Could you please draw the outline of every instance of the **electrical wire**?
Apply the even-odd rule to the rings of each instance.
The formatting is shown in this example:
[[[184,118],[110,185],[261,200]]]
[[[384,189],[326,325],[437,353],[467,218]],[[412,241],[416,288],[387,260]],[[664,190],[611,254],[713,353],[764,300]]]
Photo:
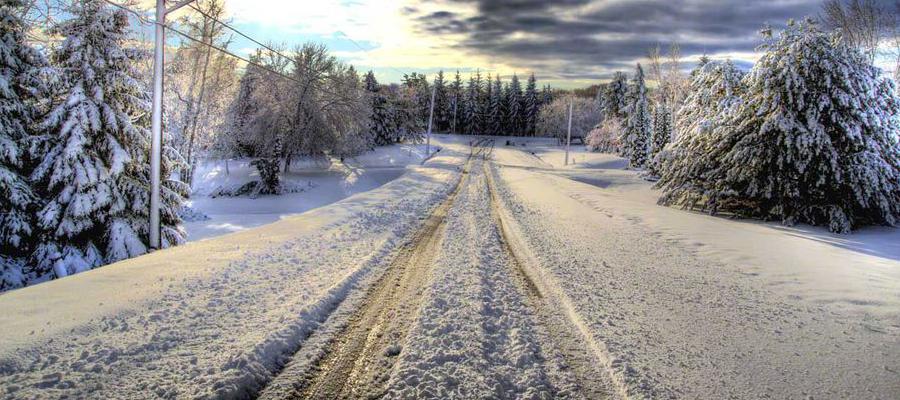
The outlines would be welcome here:
[[[250,65],[258,68],[264,71],[295,83],[304,84],[304,82],[290,76],[285,75],[221,47],[205,42],[169,25],[148,19],[139,12],[129,7],[116,3],[111,0],[102,0],[105,2],[137,17],[140,22],[151,25],[158,25],[175,33],[189,40],[229,55]],[[283,54],[269,47],[228,25],[188,4],[188,6],[205,16],[239,34],[244,37],[274,53],[291,61],[299,68],[305,67],[298,64],[294,59]],[[417,105],[398,109],[410,112],[415,112],[419,111]],[[320,86],[319,91],[336,96],[335,93]]]
[[[282,78],[298,83],[303,83],[298,79],[285,75],[230,51],[219,46],[205,42],[168,25],[147,19],[138,12],[128,7],[114,2],[110,0],[102,0],[113,6],[135,15],[142,23],[154,25],[158,25],[196,43],[206,46],[238,59],[250,65]]]

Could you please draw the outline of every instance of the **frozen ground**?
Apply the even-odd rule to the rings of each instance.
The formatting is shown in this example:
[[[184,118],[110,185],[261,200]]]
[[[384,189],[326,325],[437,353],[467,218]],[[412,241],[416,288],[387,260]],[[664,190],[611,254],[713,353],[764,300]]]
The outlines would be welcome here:
[[[261,196],[254,198],[247,196],[228,197],[214,195],[219,190],[236,188],[248,182],[258,179],[258,174],[249,159],[229,160],[227,170],[224,160],[206,161],[195,170],[193,193],[187,205],[205,215],[210,219],[197,218],[184,224],[189,241],[201,240],[274,222],[280,219],[333,203],[354,194],[372,190],[401,176],[409,165],[419,164],[424,159],[425,145],[399,144],[376,148],[357,157],[346,159],[343,164],[336,160],[321,160],[299,159],[294,161],[283,180],[284,185],[295,192],[274,196]]]
[[[656,193],[617,157],[573,149],[574,165],[562,166],[563,152],[546,141],[517,139],[508,147],[502,137],[487,161],[481,152],[467,162],[469,137],[437,136],[445,150],[422,166],[408,166],[400,177],[370,191],[271,224],[162,251],[64,279],[0,295],[0,327],[0,397],[183,398],[356,398],[371,395],[393,398],[900,398],[900,230],[883,228],[867,229],[848,236],[832,235],[821,229],[725,219],[655,205]]]

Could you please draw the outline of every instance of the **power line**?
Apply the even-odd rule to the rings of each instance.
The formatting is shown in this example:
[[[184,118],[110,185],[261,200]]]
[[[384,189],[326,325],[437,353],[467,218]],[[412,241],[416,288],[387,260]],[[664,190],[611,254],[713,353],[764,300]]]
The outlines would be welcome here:
[[[201,40],[168,25],[147,19],[137,11],[126,6],[114,2],[110,0],[102,0],[113,6],[130,13],[137,17],[139,21],[145,24],[158,25],[194,42],[216,50],[240,60],[250,65],[272,74],[296,83],[303,84],[304,82],[271,69],[261,64],[257,63],[223,48]],[[299,69],[304,67],[291,58],[269,48],[268,46],[262,45],[264,47],[275,53],[292,61]],[[335,92],[319,86],[318,90],[334,96],[338,96]],[[236,32],[237,30],[220,21],[201,12],[206,16]],[[402,109],[408,111],[417,111],[416,106]],[[240,34],[258,44],[259,42],[240,32]]]
[[[245,38],[267,50],[293,63],[297,70],[302,71],[308,74],[311,74],[311,70],[308,66],[300,64],[296,60],[296,58],[288,56],[277,50],[259,41],[244,33],[240,30],[232,26],[205,12],[192,4],[188,4],[188,6],[200,14]],[[326,93],[337,96],[333,91],[320,87],[319,90]]]
[[[294,59],[267,45],[262,43],[239,30],[231,26],[215,17],[208,14],[192,4],[188,4],[188,6],[197,12],[205,17],[210,19],[215,22],[230,30],[273,53],[278,55],[292,62],[296,63]]]
[[[348,40],[356,47],[362,51],[367,52],[371,50],[372,49],[365,49],[357,42],[344,32],[342,31],[336,31]],[[403,72],[396,68],[390,66],[386,67],[393,70],[396,72],[401,75],[407,75],[407,73]]]
[[[291,81],[302,84],[303,82],[291,77],[278,72],[218,46],[195,38],[190,35],[168,25],[146,19],[145,17],[138,12],[128,7],[116,3],[110,0],[102,0],[113,6],[135,15],[140,22],[147,24],[158,25],[194,42],[211,48],[231,56],[244,62],[250,65],[261,69],[265,71]]]

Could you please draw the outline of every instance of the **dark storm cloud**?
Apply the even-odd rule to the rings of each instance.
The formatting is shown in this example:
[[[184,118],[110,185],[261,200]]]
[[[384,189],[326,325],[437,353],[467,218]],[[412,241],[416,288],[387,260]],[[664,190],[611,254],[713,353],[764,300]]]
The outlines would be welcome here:
[[[684,56],[705,54],[712,55],[739,52],[752,52],[759,43],[758,31],[765,23],[781,27],[788,19],[817,15],[821,0],[783,0],[761,1],[721,0],[633,0],[629,1],[589,0],[539,1],[529,0],[435,0],[436,4],[473,3],[478,13],[474,16],[442,11],[413,16],[420,31],[429,34],[462,34],[464,39],[456,45],[459,50],[476,52],[541,72],[554,74],[566,79],[607,77],[613,70],[632,68],[635,61],[645,56],[650,48],[660,44],[664,47],[677,40]],[[536,67],[555,65],[552,71],[542,71]]]

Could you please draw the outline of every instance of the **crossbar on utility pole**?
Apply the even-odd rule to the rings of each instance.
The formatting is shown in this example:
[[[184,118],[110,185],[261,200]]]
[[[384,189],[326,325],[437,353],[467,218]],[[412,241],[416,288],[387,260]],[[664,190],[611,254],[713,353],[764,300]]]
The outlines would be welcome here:
[[[571,137],[572,122],[573,106],[573,99],[570,103],[568,118],[568,125],[566,145],[565,156],[565,164],[567,167],[569,160],[570,143]]]
[[[432,130],[432,124],[434,108],[436,88],[436,85],[433,86],[431,97],[431,101],[428,126],[426,141],[426,159],[430,154],[430,138]]]
[[[187,5],[195,0],[183,0],[167,9],[165,5],[165,0],[156,0],[155,46],[154,53],[153,86],[151,134],[151,152],[150,156],[151,172],[150,218],[149,241],[150,248],[155,249],[161,248],[160,238],[161,166],[162,124],[163,82],[164,64],[165,38],[165,22],[167,14]]]

